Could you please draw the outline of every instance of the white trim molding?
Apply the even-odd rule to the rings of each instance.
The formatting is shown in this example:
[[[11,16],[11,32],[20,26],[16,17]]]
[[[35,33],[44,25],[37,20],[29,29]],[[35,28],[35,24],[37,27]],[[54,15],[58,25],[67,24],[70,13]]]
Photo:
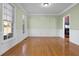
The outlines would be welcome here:
[[[65,9],[61,12],[57,15],[61,15],[73,7],[77,5],[77,3],[73,3],[73,4],[69,6],[69,7]]]
[[[57,16],[59,14],[28,14],[32,16],[32,15],[36,16],[41,15],[52,15]]]

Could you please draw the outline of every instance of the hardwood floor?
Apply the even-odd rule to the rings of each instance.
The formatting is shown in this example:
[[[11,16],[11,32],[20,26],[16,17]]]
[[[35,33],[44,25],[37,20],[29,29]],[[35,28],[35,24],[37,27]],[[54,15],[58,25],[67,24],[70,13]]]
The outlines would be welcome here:
[[[74,55],[75,56],[79,56],[79,46],[76,45],[72,43],[64,41],[62,38],[56,37],[29,37],[29,38],[24,40],[20,43],[18,44],[14,47],[2,55],[5,56],[70,56]],[[67,37],[66,39],[68,39]]]

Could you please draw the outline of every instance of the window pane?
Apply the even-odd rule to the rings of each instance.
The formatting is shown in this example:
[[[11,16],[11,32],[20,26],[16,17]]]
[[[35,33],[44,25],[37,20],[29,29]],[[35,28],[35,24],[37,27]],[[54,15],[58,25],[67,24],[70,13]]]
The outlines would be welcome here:
[[[8,34],[7,30],[9,29],[7,29],[8,25],[8,22],[7,21],[3,21],[4,27],[4,35],[7,35]]]
[[[7,20],[10,21],[12,21],[12,17],[8,16],[7,15]]]
[[[7,9],[5,8],[3,8],[3,14],[7,14]]]
[[[13,10],[13,7],[9,4],[5,5],[7,6],[7,9],[12,10]]]
[[[7,4],[5,2],[3,5],[3,8],[7,8]]]
[[[12,22],[8,22],[8,28],[7,26],[8,31],[6,32],[11,33],[12,33],[11,26],[12,28],[11,23]]]
[[[6,20],[7,19],[7,15],[3,14],[3,20]]]
[[[13,7],[9,4],[5,3],[7,4],[4,4],[3,9],[3,19],[4,31],[4,39],[5,39],[9,38],[13,36],[13,20],[12,22],[13,18]]]
[[[13,8],[10,4],[6,3],[5,2],[3,7],[10,10],[13,10]]]
[[[12,12],[8,10],[7,11],[7,15],[12,17]]]

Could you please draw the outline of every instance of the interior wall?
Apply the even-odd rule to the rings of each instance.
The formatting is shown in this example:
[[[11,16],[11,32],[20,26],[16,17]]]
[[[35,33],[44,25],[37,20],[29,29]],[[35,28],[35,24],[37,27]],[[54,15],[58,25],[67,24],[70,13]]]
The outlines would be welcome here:
[[[70,41],[74,43],[79,45],[79,4],[78,4],[63,14],[61,17],[62,18],[67,15],[69,15],[70,25]]]
[[[2,19],[2,11],[3,13],[2,8],[2,4],[0,2],[0,55],[7,51],[9,49],[16,45],[16,44],[20,42],[25,38],[28,36],[27,22],[27,16],[25,11],[17,5],[16,4],[12,4],[15,8],[15,14],[14,27],[14,36],[12,38],[5,40],[3,40],[3,32]],[[25,27],[25,33],[23,33],[23,21],[24,19]],[[24,14],[25,17],[23,17]]]
[[[54,36],[58,36],[57,31],[57,26],[60,26],[58,25],[57,24],[57,19],[58,21],[57,16],[45,15],[30,15],[29,18],[29,35],[32,36],[52,36],[50,37]]]
[[[64,36],[63,24],[63,18],[60,16],[62,15],[56,17],[57,19],[56,25],[57,27],[57,35],[62,38],[64,38],[63,34]]]

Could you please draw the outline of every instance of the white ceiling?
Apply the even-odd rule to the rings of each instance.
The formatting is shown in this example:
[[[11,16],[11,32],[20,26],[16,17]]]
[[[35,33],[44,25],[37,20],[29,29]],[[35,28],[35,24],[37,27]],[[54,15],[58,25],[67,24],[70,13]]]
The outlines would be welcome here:
[[[51,3],[51,6],[46,8],[42,7],[41,4],[42,3],[21,3],[20,6],[21,4],[23,8],[28,11],[29,14],[52,14],[56,15],[61,13],[62,12],[66,9],[70,7],[72,4],[73,3],[54,3],[56,4]]]

